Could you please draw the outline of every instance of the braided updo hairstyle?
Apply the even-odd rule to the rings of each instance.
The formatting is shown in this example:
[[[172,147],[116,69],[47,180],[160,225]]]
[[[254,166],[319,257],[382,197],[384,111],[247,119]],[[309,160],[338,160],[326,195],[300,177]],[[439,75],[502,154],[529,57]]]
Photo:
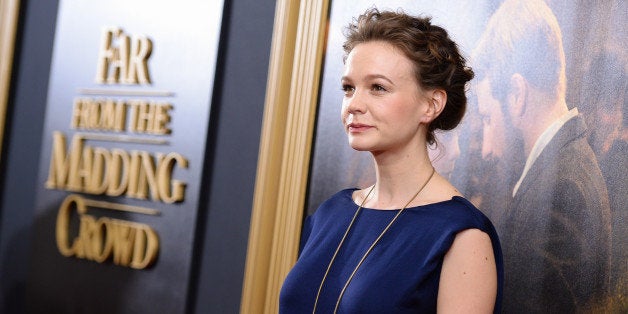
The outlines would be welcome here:
[[[467,100],[465,92],[465,84],[475,76],[472,69],[466,65],[466,60],[460,53],[456,43],[450,39],[446,30],[441,27],[431,24],[431,17],[413,17],[401,11],[396,12],[382,11],[373,8],[368,10],[348,25],[345,31],[346,40],[343,46],[346,58],[353,48],[362,43],[373,41],[381,41],[389,43],[404,53],[414,64],[414,70],[416,78],[422,88],[436,88],[445,90],[447,94],[447,102],[439,116],[429,124],[426,141],[430,144],[435,144],[434,131],[438,129],[443,130],[451,130],[458,125],[465,113]]]

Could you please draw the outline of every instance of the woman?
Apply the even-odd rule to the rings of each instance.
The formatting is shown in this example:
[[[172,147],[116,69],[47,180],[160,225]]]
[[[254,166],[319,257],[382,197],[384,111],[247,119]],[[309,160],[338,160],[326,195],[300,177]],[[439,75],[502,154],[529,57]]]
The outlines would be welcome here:
[[[362,189],[349,189],[341,191],[322,204],[304,225],[302,250],[298,261],[284,282],[280,300],[280,313],[361,313],[448,312],[483,313],[499,311],[501,290],[502,264],[498,238],[490,221],[458,192],[444,177],[435,172],[428,155],[427,145],[435,142],[434,130],[452,130],[461,120],[466,106],[465,85],[474,76],[444,29],[431,24],[429,18],[412,17],[401,12],[380,12],[376,9],[369,9],[347,28],[347,39],[343,47],[346,53],[344,74],[341,80],[344,97],[341,116],[351,148],[372,153],[377,181],[372,186]]]

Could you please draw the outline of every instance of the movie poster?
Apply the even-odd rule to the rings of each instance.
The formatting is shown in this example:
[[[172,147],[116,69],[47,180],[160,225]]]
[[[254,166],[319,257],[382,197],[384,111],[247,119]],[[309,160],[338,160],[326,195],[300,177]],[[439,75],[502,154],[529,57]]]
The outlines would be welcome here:
[[[59,4],[48,92],[36,203],[26,303],[28,313],[186,313],[193,285],[193,264],[197,217],[201,196],[212,95],[223,9],[222,1],[187,0],[178,2],[141,0],[127,1],[88,1],[64,0]]]
[[[624,1],[487,0],[470,2],[448,1],[332,1],[316,128],[307,206],[308,213],[312,213],[322,201],[344,188],[369,186],[375,180],[370,154],[351,151],[339,118],[343,94],[339,83],[343,68],[343,29],[352,19],[371,7],[394,10],[401,8],[408,13],[431,16],[434,23],[447,29],[476,73],[468,89],[467,113],[461,125],[453,131],[436,133],[438,146],[428,148],[437,171],[448,178],[470,200],[492,220],[499,233],[505,261],[503,312],[508,313],[559,312],[565,313],[610,311],[625,312],[628,308],[628,206],[626,148],[628,133],[626,125],[627,54],[623,46],[627,41],[628,6]]]

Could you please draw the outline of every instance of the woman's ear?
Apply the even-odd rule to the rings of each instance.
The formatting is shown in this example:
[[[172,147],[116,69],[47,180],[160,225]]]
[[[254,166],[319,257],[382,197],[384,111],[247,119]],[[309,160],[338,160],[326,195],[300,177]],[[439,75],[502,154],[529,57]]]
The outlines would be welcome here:
[[[428,99],[427,108],[423,117],[422,122],[429,123],[438,117],[444,109],[447,102],[447,94],[445,90],[441,89],[434,89],[428,92]]]

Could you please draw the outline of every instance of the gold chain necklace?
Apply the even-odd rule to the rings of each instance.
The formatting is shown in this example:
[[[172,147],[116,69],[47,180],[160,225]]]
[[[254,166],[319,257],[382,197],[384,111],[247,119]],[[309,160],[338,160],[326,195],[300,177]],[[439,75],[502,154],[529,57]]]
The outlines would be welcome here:
[[[349,284],[357,271],[371,251],[400,215],[407,207],[419,194],[429,182],[433,176],[435,172],[434,168],[432,168],[432,172],[428,178],[414,195],[393,218],[383,230],[371,245],[362,257],[350,275],[343,287],[336,302],[334,310],[334,314],[337,312],[341,300]],[[352,226],[363,206],[376,185],[373,185],[365,197],[356,211],[346,230],[329,263],[323,278],[318,289],[312,313],[315,314],[320,294],[332,265]]]

